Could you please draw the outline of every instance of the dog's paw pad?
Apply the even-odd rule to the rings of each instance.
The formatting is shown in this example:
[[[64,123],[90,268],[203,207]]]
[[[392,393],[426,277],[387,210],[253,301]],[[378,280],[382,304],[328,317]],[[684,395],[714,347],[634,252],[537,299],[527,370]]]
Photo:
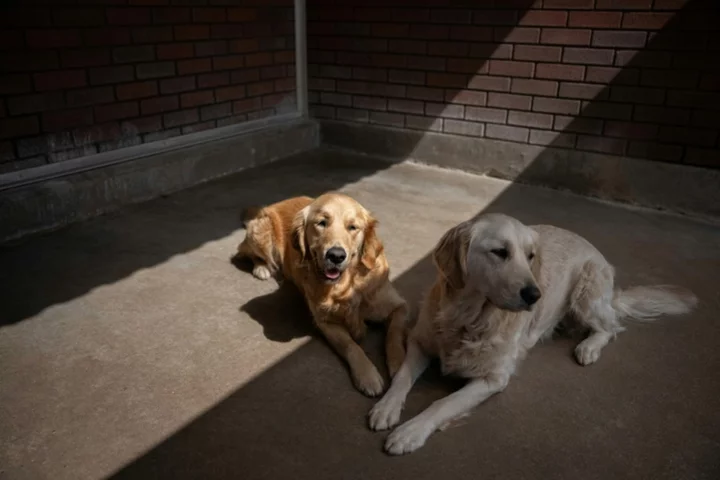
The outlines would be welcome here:
[[[253,271],[253,275],[257,278],[261,280],[268,280],[271,276],[271,272],[267,266],[263,265],[259,265],[254,267]]]
[[[420,421],[413,419],[400,426],[389,435],[385,444],[385,450],[388,454],[395,455],[401,455],[411,453],[424,445],[427,439],[432,432],[427,425]]]
[[[399,421],[403,406],[403,402],[386,396],[375,405],[368,414],[368,419],[370,428],[375,431],[380,431],[389,429],[395,426]]]
[[[576,347],[575,352],[575,356],[579,364],[586,366],[595,363],[600,357],[601,352],[602,348],[585,341],[583,341]]]

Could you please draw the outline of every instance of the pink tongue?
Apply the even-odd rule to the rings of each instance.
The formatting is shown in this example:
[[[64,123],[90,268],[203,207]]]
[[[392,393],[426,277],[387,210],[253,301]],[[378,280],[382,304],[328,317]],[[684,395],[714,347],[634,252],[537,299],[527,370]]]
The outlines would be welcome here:
[[[325,271],[325,273],[326,277],[330,279],[335,279],[339,277],[341,275],[340,274],[339,270],[332,269],[332,270],[329,269]]]

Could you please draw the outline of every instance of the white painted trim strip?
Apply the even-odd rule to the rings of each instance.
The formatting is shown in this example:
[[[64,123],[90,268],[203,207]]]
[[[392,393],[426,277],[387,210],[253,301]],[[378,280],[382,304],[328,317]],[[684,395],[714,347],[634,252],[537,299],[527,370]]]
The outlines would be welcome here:
[[[78,158],[58,163],[44,165],[15,172],[11,172],[0,175],[0,191],[42,182],[60,177],[131,161],[192,146],[220,140],[239,135],[245,134],[266,128],[304,122],[305,121],[297,111],[288,114],[278,115],[261,119],[170,138],[153,142]]]

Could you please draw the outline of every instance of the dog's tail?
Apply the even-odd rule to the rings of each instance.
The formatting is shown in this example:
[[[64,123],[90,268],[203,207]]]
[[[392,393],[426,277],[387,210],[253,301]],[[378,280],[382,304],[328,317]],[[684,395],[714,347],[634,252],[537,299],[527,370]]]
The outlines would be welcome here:
[[[656,286],[641,286],[615,291],[612,304],[619,317],[639,321],[650,321],[661,315],[679,315],[691,312],[698,305],[698,299],[692,292],[684,288],[671,285],[658,285]]]

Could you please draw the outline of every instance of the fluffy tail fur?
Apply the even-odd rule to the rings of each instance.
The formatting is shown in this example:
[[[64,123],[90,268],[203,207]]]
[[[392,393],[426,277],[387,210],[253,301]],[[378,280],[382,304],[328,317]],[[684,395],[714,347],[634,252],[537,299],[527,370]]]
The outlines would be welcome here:
[[[688,313],[696,307],[698,299],[691,291],[671,285],[659,285],[657,286],[647,286],[633,287],[628,289],[615,291],[612,305],[620,318],[648,321],[662,315],[678,315]]]

